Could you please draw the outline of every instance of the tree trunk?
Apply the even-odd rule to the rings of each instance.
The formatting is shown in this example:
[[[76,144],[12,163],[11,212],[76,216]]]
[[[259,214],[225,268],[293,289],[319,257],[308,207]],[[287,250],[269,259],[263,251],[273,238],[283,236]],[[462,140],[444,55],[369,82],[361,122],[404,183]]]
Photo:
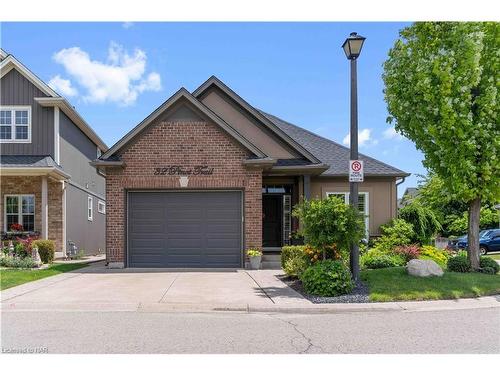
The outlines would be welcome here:
[[[468,223],[468,258],[473,270],[479,269],[479,236],[480,214],[481,201],[479,197],[469,202]]]

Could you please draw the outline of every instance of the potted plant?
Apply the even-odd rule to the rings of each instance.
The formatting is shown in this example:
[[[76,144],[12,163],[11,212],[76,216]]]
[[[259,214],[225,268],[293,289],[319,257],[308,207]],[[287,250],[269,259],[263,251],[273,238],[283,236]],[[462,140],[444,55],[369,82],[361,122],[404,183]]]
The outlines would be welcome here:
[[[258,249],[248,249],[247,252],[250,262],[250,268],[254,270],[256,270],[260,269],[261,262],[262,258],[262,253],[263,252]]]

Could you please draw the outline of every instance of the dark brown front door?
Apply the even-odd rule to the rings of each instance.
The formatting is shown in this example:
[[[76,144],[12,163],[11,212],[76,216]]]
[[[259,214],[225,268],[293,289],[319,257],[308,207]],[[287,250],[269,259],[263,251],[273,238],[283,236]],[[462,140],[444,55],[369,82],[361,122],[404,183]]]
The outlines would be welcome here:
[[[282,195],[263,195],[263,247],[282,247],[282,203],[283,199]]]

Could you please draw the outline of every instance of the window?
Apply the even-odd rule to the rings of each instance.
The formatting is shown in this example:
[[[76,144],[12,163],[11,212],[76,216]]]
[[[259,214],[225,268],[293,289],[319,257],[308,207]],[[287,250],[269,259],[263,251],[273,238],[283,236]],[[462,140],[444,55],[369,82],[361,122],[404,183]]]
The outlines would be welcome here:
[[[97,153],[96,154],[97,158],[100,158],[102,154],[101,149],[100,151],[99,147],[97,147]]]
[[[369,236],[369,192],[360,192],[358,196],[358,209],[360,212],[364,213],[365,217],[365,224],[366,236]],[[340,198],[344,200],[345,204],[349,204],[349,192],[327,192],[326,195],[328,197],[332,196]]]
[[[93,197],[89,196],[88,196],[88,219],[89,221],[93,221]]]
[[[98,203],[98,212],[102,214],[105,214],[105,202],[99,200]]]
[[[27,143],[31,141],[31,107],[19,107],[1,107],[0,112],[0,142],[10,142]]]
[[[35,203],[34,195],[5,195],[5,200],[4,204],[5,210],[4,230],[8,232],[12,231],[12,226],[17,224],[21,226],[23,231],[34,231]]]

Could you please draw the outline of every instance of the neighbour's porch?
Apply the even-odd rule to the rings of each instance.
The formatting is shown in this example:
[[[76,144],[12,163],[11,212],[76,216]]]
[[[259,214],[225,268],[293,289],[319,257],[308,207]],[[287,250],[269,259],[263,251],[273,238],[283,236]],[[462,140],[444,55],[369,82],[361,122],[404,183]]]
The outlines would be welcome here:
[[[1,186],[0,207],[1,212],[0,219],[0,228],[2,240],[7,240],[22,235],[36,235],[43,239],[49,239],[55,241],[56,251],[65,251],[65,192],[65,182],[69,176],[62,171],[53,161],[54,165],[50,165],[52,159],[48,157],[29,156],[21,158],[17,156],[2,156],[0,167],[0,182]]]

